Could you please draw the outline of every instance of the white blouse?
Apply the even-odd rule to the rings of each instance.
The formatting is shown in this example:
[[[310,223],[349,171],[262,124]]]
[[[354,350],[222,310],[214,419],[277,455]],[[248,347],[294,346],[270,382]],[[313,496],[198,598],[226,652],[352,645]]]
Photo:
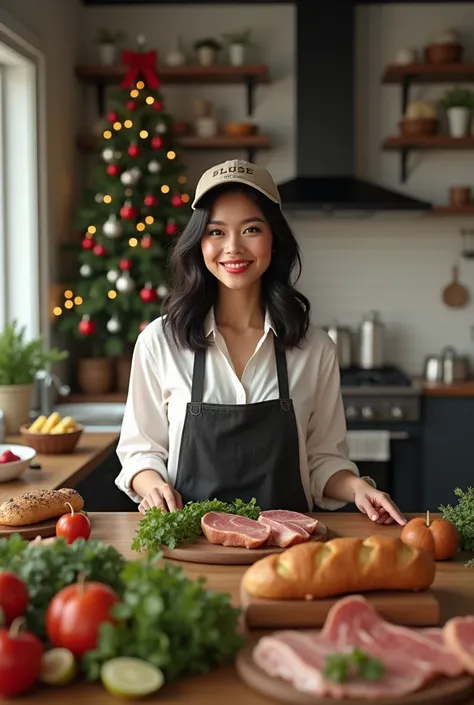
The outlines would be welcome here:
[[[179,348],[164,335],[161,317],[152,322],[140,333],[134,349],[128,395],[117,452],[122,468],[115,484],[137,503],[143,499],[130,488],[133,477],[142,470],[153,469],[173,486],[176,478],[180,445],[186,411],[186,403],[190,403],[194,352]],[[286,351],[290,392],[296,417],[299,445],[301,481],[311,510],[314,503],[323,509],[331,510],[343,507],[346,503],[323,497],[325,485],[332,475],[341,470],[348,470],[359,476],[358,467],[348,459],[345,418],[340,387],[340,376],[334,343],[324,331],[311,326],[301,347]],[[215,343],[207,349],[203,402],[222,404],[251,404],[278,398],[279,394],[273,339],[275,333],[268,315],[265,320],[264,333],[246,367],[240,381],[236,375],[223,337],[217,328],[212,309],[206,319],[205,332]]]

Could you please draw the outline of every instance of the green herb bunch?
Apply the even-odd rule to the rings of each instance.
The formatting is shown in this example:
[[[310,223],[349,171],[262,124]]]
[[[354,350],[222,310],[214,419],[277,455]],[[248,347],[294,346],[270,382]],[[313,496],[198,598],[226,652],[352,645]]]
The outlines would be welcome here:
[[[339,682],[345,682],[354,677],[372,681],[380,679],[385,673],[385,667],[382,662],[368,655],[364,652],[355,648],[348,654],[342,654],[338,653],[330,654],[326,659],[324,674],[327,679]]]
[[[474,552],[474,487],[468,487],[466,492],[459,488],[454,489],[454,494],[458,499],[457,505],[453,506],[449,504],[445,506],[441,505],[438,510],[442,513],[444,518],[454,524],[460,534],[461,546],[461,550]],[[474,567],[474,559],[469,562],[471,567]]]
[[[206,589],[204,578],[192,581],[187,578],[181,567],[169,564],[160,565],[149,559],[144,561],[128,562],[121,576],[124,584],[123,602],[113,608],[118,624],[103,624],[97,648],[85,655],[82,665],[87,679],[93,681],[98,679],[101,665],[110,658],[124,656],[141,658],[161,668],[168,682],[186,674],[202,674],[227,661],[243,646],[244,641],[237,631],[240,610],[231,606],[229,595]]]
[[[194,541],[202,535],[201,524],[201,519],[207,512],[225,512],[239,515],[256,520],[261,512],[254,497],[248,504],[239,499],[231,503],[227,503],[216,499],[199,502],[191,502],[185,505],[183,509],[172,512],[165,512],[159,508],[152,508],[147,511],[144,519],[140,522],[134,539],[132,543],[132,549],[136,551],[142,551],[159,552],[162,546],[166,546],[173,550],[180,542],[189,541]]]

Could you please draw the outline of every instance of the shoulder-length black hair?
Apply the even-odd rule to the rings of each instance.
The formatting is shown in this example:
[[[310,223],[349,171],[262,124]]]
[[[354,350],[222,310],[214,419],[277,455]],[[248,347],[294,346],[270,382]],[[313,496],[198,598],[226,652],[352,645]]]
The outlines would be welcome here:
[[[279,206],[257,190],[244,185],[233,183],[214,188],[203,197],[184,230],[176,239],[170,258],[171,278],[170,292],[164,305],[164,328],[178,346],[196,351],[205,349],[209,343],[204,334],[204,325],[207,314],[218,298],[218,281],[205,265],[201,248],[201,240],[206,231],[214,202],[221,195],[230,191],[241,191],[257,204],[273,232],[273,250],[270,265],[262,277],[261,286],[262,307],[267,310],[281,346],[287,348],[299,346],[307,332],[310,316],[310,301],[294,287],[301,273],[301,259],[298,244]]]

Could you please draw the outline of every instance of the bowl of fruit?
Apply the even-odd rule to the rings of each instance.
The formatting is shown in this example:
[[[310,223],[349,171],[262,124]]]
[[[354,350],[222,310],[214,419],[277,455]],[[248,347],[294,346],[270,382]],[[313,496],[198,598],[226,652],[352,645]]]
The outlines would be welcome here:
[[[77,423],[72,417],[68,416],[62,417],[58,412],[54,412],[49,417],[39,416],[31,425],[24,425],[20,427],[20,432],[24,441],[41,454],[62,454],[71,453],[75,448],[83,431],[83,426]]]
[[[0,444],[0,482],[6,482],[18,478],[27,468],[37,453],[33,447],[22,445],[16,445]]]

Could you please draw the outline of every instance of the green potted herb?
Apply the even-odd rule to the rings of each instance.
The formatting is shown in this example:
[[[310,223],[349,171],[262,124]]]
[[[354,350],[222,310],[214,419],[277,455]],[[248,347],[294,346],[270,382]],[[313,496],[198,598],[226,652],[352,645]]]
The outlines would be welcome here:
[[[457,87],[453,87],[447,91],[441,102],[447,113],[450,135],[453,137],[461,138],[466,136],[469,130],[472,112],[474,105],[474,94],[472,90]]]
[[[26,327],[19,327],[17,320],[5,326],[4,330],[0,332],[0,409],[4,411],[7,434],[14,434],[18,432],[21,425],[28,422],[35,375],[50,363],[61,361],[68,357],[67,351],[61,351],[57,349],[44,350],[44,341],[42,337],[28,341],[26,339]]]
[[[107,66],[111,66],[115,64],[117,59],[117,44],[124,39],[126,35],[121,30],[114,31],[104,27],[99,28],[96,40],[98,45],[99,59],[101,65]]]
[[[214,39],[210,38],[205,38],[196,41],[194,46],[199,64],[203,66],[209,66],[216,63],[217,55],[222,48],[220,43]]]
[[[224,41],[228,44],[229,50],[229,59],[232,66],[240,66],[244,64],[246,59],[246,48],[252,45],[251,36],[251,30],[247,29],[240,32],[223,34]]]

